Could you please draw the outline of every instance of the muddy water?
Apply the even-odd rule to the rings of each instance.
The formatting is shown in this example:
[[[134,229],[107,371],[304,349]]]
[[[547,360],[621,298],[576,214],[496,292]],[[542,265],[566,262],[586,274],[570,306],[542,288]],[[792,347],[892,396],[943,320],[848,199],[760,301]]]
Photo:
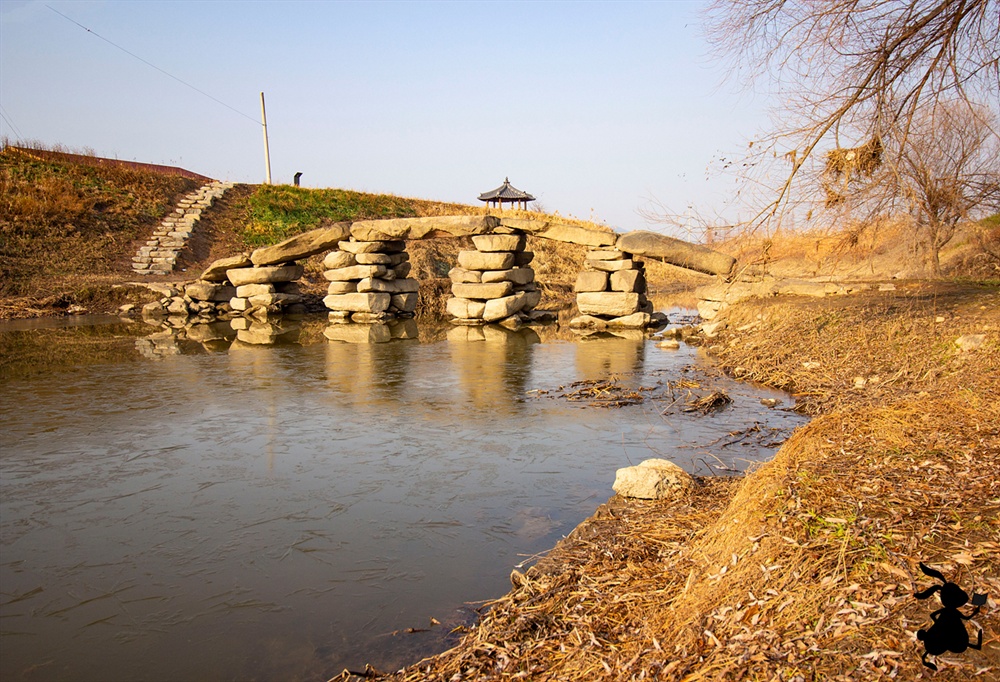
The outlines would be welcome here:
[[[469,602],[504,594],[512,567],[549,548],[609,496],[616,469],[652,456],[669,457],[697,474],[768,458],[781,434],[802,421],[791,413],[761,407],[760,398],[790,398],[713,376],[694,348],[664,351],[641,337],[568,340],[550,332],[494,330],[482,341],[420,330],[421,339],[362,344],[330,341],[309,324],[260,347],[226,338],[198,343],[132,323],[63,329],[0,328],[4,362],[0,375],[0,585],[0,676],[5,680],[325,680],[347,667],[393,669],[447,646],[446,631],[475,617]],[[711,417],[665,409],[665,398],[617,409],[592,408],[554,396],[575,380],[607,378],[611,373],[639,386],[685,379],[729,392],[735,403]],[[726,436],[756,423],[764,439]]]

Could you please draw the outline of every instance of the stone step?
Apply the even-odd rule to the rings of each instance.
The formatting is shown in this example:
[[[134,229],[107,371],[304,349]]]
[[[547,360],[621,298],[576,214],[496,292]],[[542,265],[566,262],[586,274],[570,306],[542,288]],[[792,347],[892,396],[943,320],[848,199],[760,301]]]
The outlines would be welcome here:
[[[177,259],[177,254],[184,248],[203,212],[211,206],[214,200],[221,197],[227,189],[232,188],[236,184],[231,182],[212,181],[182,197],[170,212],[153,231],[151,236],[132,259],[133,263],[133,270],[140,274],[165,275],[170,273]]]

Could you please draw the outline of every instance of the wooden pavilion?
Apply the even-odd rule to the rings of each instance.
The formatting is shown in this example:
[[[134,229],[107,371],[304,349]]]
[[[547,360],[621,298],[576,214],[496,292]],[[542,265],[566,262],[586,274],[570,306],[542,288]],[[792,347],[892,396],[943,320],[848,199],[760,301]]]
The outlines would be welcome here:
[[[480,194],[478,199],[487,203],[487,207],[491,202],[495,207],[498,206],[502,209],[502,204],[505,203],[515,204],[514,208],[518,208],[526,209],[527,202],[534,201],[535,197],[523,191],[517,189],[511,186],[508,178],[505,178],[504,183],[499,187],[491,191]]]

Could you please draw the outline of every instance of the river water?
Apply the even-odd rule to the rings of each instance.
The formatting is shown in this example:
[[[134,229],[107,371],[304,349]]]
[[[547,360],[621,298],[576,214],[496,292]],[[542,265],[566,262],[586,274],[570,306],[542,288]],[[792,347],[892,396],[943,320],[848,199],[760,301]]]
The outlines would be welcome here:
[[[0,678],[7,680],[326,680],[346,667],[394,669],[448,646],[448,630],[474,620],[476,602],[504,594],[513,567],[550,548],[610,496],[616,469],[653,457],[668,457],[693,473],[706,474],[769,458],[780,439],[803,420],[792,412],[762,407],[759,399],[789,397],[721,378],[692,346],[666,351],[640,335],[579,338],[548,329],[474,331],[413,323],[373,344],[328,339],[324,322],[305,320],[257,338],[228,331],[183,334],[113,319],[76,320],[73,327],[20,323],[0,326],[0,453]],[[610,379],[650,390],[644,403],[605,409],[565,399],[575,381]],[[735,402],[710,416],[676,409],[700,389],[724,390]]]

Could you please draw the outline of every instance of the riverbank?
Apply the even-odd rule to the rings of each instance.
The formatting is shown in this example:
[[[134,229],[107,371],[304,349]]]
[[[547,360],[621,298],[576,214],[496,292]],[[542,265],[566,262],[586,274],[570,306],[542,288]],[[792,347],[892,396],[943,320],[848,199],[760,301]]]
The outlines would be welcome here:
[[[482,620],[451,650],[381,679],[396,680],[853,679],[989,679],[1000,671],[1000,358],[1000,292],[997,287],[915,284],[889,292],[872,292],[847,298],[753,300],[735,306],[725,313],[726,328],[705,343],[728,373],[792,390],[814,420],[797,431],[770,462],[740,480],[704,479],[685,505],[612,498],[533,568],[512,575],[512,592],[484,607]],[[915,636],[941,604],[912,597],[934,581],[919,571],[919,561],[931,565],[971,593],[986,593],[989,600],[975,620],[983,629],[983,650],[938,656],[936,674],[921,664],[922,644]]]

